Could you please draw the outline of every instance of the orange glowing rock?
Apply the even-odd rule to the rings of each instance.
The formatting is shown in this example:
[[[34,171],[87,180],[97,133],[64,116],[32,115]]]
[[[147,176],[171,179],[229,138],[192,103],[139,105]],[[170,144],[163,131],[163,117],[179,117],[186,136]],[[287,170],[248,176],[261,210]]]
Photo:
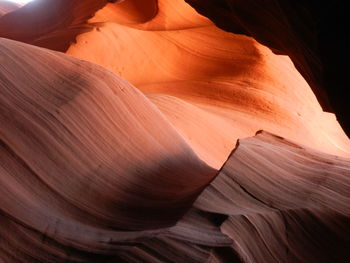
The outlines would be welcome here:
[[[236,262],[253,263],[257,262],[346,263],[350,261],[348,250],[350,242],[350,142],[333,114],[323,111],[309,85],[297,70],[289,57],[275,54],[252,37],[224,32],[182,0],[129,0],[121,1],[37,0],[19,9],[0,1],[0,260],[7,263],[110,262]]]

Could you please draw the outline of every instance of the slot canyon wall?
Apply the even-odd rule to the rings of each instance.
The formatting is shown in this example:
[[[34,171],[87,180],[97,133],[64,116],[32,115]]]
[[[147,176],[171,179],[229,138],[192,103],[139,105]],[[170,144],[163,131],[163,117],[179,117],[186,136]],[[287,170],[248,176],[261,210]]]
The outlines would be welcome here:
[[[288,262],[350,263],[350,161],[349,120],[346,92],[343,20],[343,1],[324,6],[315,1],[259,0],[130,0],[118,1],[96,0],[36,0],[23,6],[0,0],[0,263],[29,262],[232,262],[253,263]]]

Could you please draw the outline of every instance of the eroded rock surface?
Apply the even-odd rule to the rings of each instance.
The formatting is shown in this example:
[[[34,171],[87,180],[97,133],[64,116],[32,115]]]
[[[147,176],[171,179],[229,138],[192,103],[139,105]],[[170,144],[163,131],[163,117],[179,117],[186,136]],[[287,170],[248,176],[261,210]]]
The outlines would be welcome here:
[[[298,21],[294,17],[303,5],[285,3],[276,9],[276,1],[262,8],[260,1],[188,1],[195,9],[182,0],[69,1],[63,0],[38,0],[20,7],[2,1],[0,6],[0,59],[0,262],[51,262],[238,262],[349,263],[350,235],[350,142],[333,114],[324,112],[328,96],[322,93],[324,83],[320,76],[331,81],[323,63],[310,46],[316,40],[305,36],[313,30],[313,21],[306,12]],[[215,23],[199,14],[195,10],[211,18]]]

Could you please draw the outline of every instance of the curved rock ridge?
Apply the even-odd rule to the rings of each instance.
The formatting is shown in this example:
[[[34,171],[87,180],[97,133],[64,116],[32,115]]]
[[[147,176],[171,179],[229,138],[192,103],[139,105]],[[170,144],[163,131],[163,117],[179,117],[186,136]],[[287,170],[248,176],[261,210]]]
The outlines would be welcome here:
[[[1,122],[9,124],[1,128],[1,166],[0,189],[3,194],[1,201],[0,258],[8,262],[261,262],[348,262],[350,202],[350,159],[329,155],[306,147],[267,132],[259,131],[255,137],[239,140],[236,147],[220,170],[216,171],[199,160],[171,125],[149,100],[124,80],[98,66],[54,52],[1,38]],[[158,144],[153,143],[156,134]],[[198,196],[192,208],[192,200]],[[149,139],[153,146],[147,147]],[[185,184],[180,183],[186,175]],[[208,185],[216,173],[216,178]]]
[[[199,197],[194,205],[197,209],[228,215],[228,219],[221,225],[221,231],[233,239],[233,248],[239,255],[243,262],[303,262],[307,263],[314,262],[349,262],[350,234],[350,159],[326,154],[319,152],[267,132],[259,131],[256,136],[238,141],[237,146],[219,172],[216,178],[204,191]]]
[[[126,82],[101,67],[55,52],[4,39],[0,39],[0,122],[4,124],[0,129],[1,148],[0,185],[2,196],[0,201],[3,238],[9,235],[4,225],[8,226],[15,233],[13,238],[2,240],[1,251],[5,248],[5,254],[13,252],[6,250],[6,244],[17,248],[19,253],[44,262],[48,261],[47,254],[59,255],[64,260],[62,246],[70,246],[75,249],[96,252],[107,250],[115,243],[135,241],[138,237],[155,236],[159,231],[132,232],[131,230],[159,229],[173,226],[184,214],[201,191],[212,179],[216,171],[200,161],[173,127],[143,94]],[[33,239],[33,243],[21,239],[20,233]],[[50,239],[49,244],[39,239]]]
[[[141,29],[149,31],[160,31],[179,30],[213,25],[211,21],[205,17],[194,13],[193,8],[181,0],[180,1],[162,0],[149,0],[145,1],[139,0],[128,0],[121,3],[110,3],[96,13],[93,18],[88,21],[91,23],[102,23],[110,22]]]
[[[261,10],[261,4],[256,1],[204,0],[131,0],[119,1],[37,0],[16,10],[0,4],[0,263],[123,262],[165,262],[310,263],[349,263],[350,256],[350,142],[334,115],[323,111],[309,85],[314,89],[320,85],[312,80],[318,73],[318,57],[306,56],[309,42],[299,42],[300,35],[282,31],[288,20],[277,20],[286,6],[299,8],[298,1],[290,5],[285,1],[275,13],[276,1],[256,16],[246,15],[256,11],[246,7],[247,2]],[[198,14],[187,1],[225,30],[251,35],[271,48],[264,46],[252,38],[223,31],[207,18]],[[255,26],[266,20],[275,34],[270,44],[270,32]],[[288,53],[291,58],[273,53],[270,48]],[[294,19],[291,28],[303,25]],[[231,16],[234,10],[239,10],[239,16]],[[66,51],[68,55],[48,49]],[[308,17],[305,13],[300,21]],[[288,38],[278,39],[286,34]]]
[[[207,19],[198,14],[181,0],[172,1],[158,0],[158,13],[145,22],[126,22],[117,19],[130,11],[130,6],[119,4],[109,4],[99,11],[91,21],[95,23],[104,22],[90,32],[79,35],[76,44],[70,45],[67,54],[101,65],[127,80],[143,92],[160,108],[195,151],[199,157],[216,169],[220,168],[234,146],[236,139],[254,135],[256,130],[264,129],[328,153],[350,157],[350,142],[332,114],[323,112],[314,94],[288,57],[277,55],[251,38],[222,31]],[[143,10],[142,2],[132,1],[134,9]],[[205,130],[209,133],[200,132]]]

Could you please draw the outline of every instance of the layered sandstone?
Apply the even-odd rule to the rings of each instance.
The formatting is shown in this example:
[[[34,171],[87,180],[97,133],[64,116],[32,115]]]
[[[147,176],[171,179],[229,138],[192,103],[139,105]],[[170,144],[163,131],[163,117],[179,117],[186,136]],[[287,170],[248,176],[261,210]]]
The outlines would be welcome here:
[[[274,5],[269,5],[261,13],[259,1],[188,1],[196,10],[182,0],[151,0],[99,1],[37,0],[22,7],[0,2],[0,124],[0,262],[229,262],[300,262],[349,263],[350,233],[350,142],[334,115],[324,111],[328,96],[318,76],[322,76],[311,53],[306,52],[311,42],[301,42],[302,30],[295,34],[285,29],[285,21],[276,19],[292,9],[293,5],[282,5],[277,13]],[[293,20],[292,29],[301,25]],[[257,8],[247,8],[247,2]]]

